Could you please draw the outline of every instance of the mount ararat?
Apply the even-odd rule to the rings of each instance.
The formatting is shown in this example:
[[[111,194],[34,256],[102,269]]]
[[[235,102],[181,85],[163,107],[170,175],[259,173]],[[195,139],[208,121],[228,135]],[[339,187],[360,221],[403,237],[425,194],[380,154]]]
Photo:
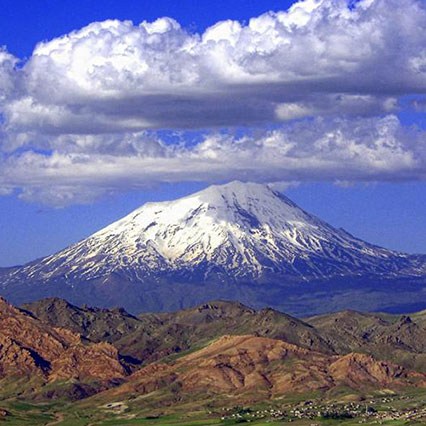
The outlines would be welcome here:
[[[236,181],[225,185],[215,185],[192,195],[173,201],[146,204],[123,218],[85,239],[55,254],[19,267],[0,270],[0,293],[14,303],[23,303],[43,297],[60,296],[78,304],[87,303],[109,306],[122,305],[132,312],[179,309],[213,299],[236,299],[257,307],[268,305],[298,315],[305,315],[347,308],[399,311],[416,310],[426,307],[422,300],[426,283],[426,256],[405,254],[375,246],[356,238],[342,229],[337,229],[303,210],[285,196],[266,185]]]

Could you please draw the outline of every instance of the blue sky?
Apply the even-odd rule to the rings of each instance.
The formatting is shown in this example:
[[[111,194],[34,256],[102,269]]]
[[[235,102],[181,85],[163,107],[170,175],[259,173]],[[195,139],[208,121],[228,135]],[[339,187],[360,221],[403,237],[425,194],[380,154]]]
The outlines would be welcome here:
[[[209,2],[205,1],[40,1],[36,2],[3,0],[0,18],[0,45],[7,47],[0,55],[0,260],[0,267],[22,263],[55,251],[86,236],[147,201],[177,198],[213,183],[238,179],[291,184],[286,192],[300,206],[335,225],[373,243],[410,252],[426,252],[425,121],[426,52],[424,3],[414,0],[365,0],[350,8],[345,1],[308,0],[287,11],[294,2],[237,0]],[[216,26],[214,30],[205,30],[223,20],[236,20]],[[149,24],[164,16],[174,19]],[[279,12],[254,19],[269,11]],[[149,22],[142,29],[138,26],[141,21]],[[101,23],[107,19],[118,20],[108,24]]]
[[[286,0],[235,0],[231,1],[219,0],[213,2],[190,0],[181,0],[177,1],[165,0],[150,1],[142,0],[136,1],[100,0],[62,0],[58,2],[51,0],[44,0],[33,2],[26,0],[2,0],[2,12],[0,17],[2,44],[6,45],[9,51],[21,58],[30,57],[36,43],[57,37],[83,27],[95,21],[102,21],[108,19],[131,20],[136,23],[146,20],[153,21],[160,17],[166,16],[174,18],[184,26],[196,31],[201,31],[221,20],[232,19],[244,21],[268,11],[285,9],[295,2]]]

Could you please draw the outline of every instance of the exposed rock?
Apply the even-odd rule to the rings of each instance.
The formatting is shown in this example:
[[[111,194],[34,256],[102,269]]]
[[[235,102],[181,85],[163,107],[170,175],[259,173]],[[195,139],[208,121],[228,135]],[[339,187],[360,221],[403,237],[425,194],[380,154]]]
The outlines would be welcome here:
[[[46,299],[25,305],[24,308],[38,318],[52,325],[59,325],[63,327],[69,327],[74,331],[78,330],[83,336],[96,342],[104,341],[114,344],[122,355],[133,358],[133,362],[152,362],[174,353],[184,351],[199,345],[201,341],[207,341],[228,334],[252,334],[280,339],[304,347],[332,354],[333,350],[312,326],[298,319],[272,309],[255,310],[236,302],[214,301],[188,309],[172,313],[142,314],[136,318],[124,311],[83,307],[78,308],[61,299]]]
[[[343,311],[309,318],[307,320],[333,349],[338,353],[345,354],[352,352],[368,353],[376,358],[400,364],[409,369],[415,369],[426,373],[426,325],[423,312],[409,316],[403,315],[393,315],[377,313],[364,313],[353,311]]]
[[[331,376],[335,382],[343,383],[353,388],[365,388],[369,386],[376,388],[392,386],[393,385],[402,385],[406,382],[418,378],[424,381],[426,376],[413,372],[408,372],[401,366],[381,361],[374,360],[370,355],[356,353],[352,353],[338,359],[330,365],[329,371]]]
[[[354,393],[384,388],[393,389],[426,385],[426,375],[386,360],[379,360],[370,354],[353,353],[352,349],[368,350],[372,348],[396,348],[408,354],[422,349],[423,342],[417,340],[423,336],[425,326],[416,322],[417,317],[364,314],[351,311],[310,319],[322,330],[322,334],[312,325],[271,309],[254,310],[238,303],[216,301],[174,313],[145,314],[134,318],[121,309],[78,308],[57,299],[26,306],[26,310],[17,309],[0,298],[0,377],[37,377],[41,384],[49,384],[43,389],[25,388],[25,397],[35,392],[42,398],[84,398],[101,392],[100,398],[132,397],[138,395],[149,399],[152,392],[167,405],[193,395],[228,395],[235,398],[246,397],[253,401],[314,391],[325,392],[340,386],[352,389]],[[147,365],[130,375],[122,361],[121,348],[129,350],[127,357],[134,353]],[[54,327],[56,321],[83,329],[84,336],[61,327]],[[162,359],[169,354],[194,349],[203,348],[176,358]],[[100,335],[115,325],[120,331],[112,330],[104,340],[112,340],[115,346],[103,341]],[[100,343],[92,343],[86,338],[96,335]],[[56,382],[61,383],[60,387],[51,386]]]
[[[107,343],[89,344],[82,341],[81,336],[63,328],[53,327],[10,305],[4,299],[0,299],[0,376],[38,376],[45,382],[53,382],[59,379],[97,380],[102,382],[113,382],[124,378],[127,374],[126,370],[120,362],[118,352],[116,348]]]
[[[111,396],[149,393],[155,391],[165,391],[175,385],[176,392],[188,395],[204,394],[251,395],[255,400],[280,395],[287,395],[317,390],[326,391],[342,385],[355,389],[381,389],[384,385],[388,388],[406,386],[424,386],[426,382],[426,375],[405,370],[403,367],[374,360],[371,356],[360,354],[351,354],[344,356],[331,356],[303,348],[275,339],[246,335],[244,336],[223,336],[205,348],[183,357],[171,365],[159,363],[150,365],[130,376],[127,383],[109,392]]]

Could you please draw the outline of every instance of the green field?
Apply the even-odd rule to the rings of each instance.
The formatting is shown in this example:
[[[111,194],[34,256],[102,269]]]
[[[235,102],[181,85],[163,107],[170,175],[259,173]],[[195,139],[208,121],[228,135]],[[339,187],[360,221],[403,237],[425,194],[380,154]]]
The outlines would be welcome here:
[[[239,407],[210,409],[205,407],[214,405],[214,401],[204,401],[204,407],[197,407],[197,403],[191,403],[148,410],[141,399],[137,398],[131,400],[105,404],[101,404],[96,400],[72,403],[64,401],[50,402],[29,402],[18,399],[3,400],[0,404],[0,409],[7,410],[8,415],[0,420],[5,424],[16,425],[58,425],[62,426],[129,425],[159,426],[168,425],[196,426],[249,424],[258,425],[284,424],[301,425],[352,425],[367,424],[402,425],[417,425],[426,424],[426,416],[422,419],[381,420],[381,424],[376,417],[367,418],[360,416],[347,419],[342,418],[332,419],[317,416],[312,418],[297,418],[292,411],[304,406],[297,397],[292,398],[244,408]],[[401,411],[415,407],[419,409],[426,406],[426,391],[418,389],[403,395],[393,395],[389,397],[379,394],[370,396],[375,402],[369,401],[369,406],[373,407],[376,413],[388,412],[391,407],[394,411]],[[311,403],[323,409],[329,404],[333,404],[343,408],[343,402],[329,402],[316,400]],[[284,414],[278,418],[274,418],[270,413],[281,409]]]

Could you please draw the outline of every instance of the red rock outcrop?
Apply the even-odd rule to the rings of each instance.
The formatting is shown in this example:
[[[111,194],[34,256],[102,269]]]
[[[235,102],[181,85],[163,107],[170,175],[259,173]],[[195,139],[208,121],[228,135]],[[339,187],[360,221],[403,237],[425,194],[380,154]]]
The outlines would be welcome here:
[[[17,375],[37,375],[49,382],[60,379],[94,379],[102,381],[121,379],[127,375],[124,367],[120,362],[117,349],[108,343],[90,344],[82,341],[81,336],[66,329],[51,327],[28,314],[8,304],[4,299],[0,298],[0,376]]]
[[[314,390],[327,390],[340,385],[345,385],[358,390],[374,388],[408,386],[424,386],[426,382],[426,375],[408,371],[400,366],[376,360],[365,354],[351,354],[344,356],[332,356],[302,348],[279,340],[247,335],[245,336],[224,336],[203,349],[183,357],[171,365],[160,363],[152,364],[130,376],[127,383],[111,391],[113,395],[136,393],[142,394],[166,388],[173,383],[179,384],[179,390],[184,393],[197,393],[239,395],[248,392],[252,395],[257,393],[264,398],[266,393],[270,395],[283,395],[298,392],[306,392]]]

